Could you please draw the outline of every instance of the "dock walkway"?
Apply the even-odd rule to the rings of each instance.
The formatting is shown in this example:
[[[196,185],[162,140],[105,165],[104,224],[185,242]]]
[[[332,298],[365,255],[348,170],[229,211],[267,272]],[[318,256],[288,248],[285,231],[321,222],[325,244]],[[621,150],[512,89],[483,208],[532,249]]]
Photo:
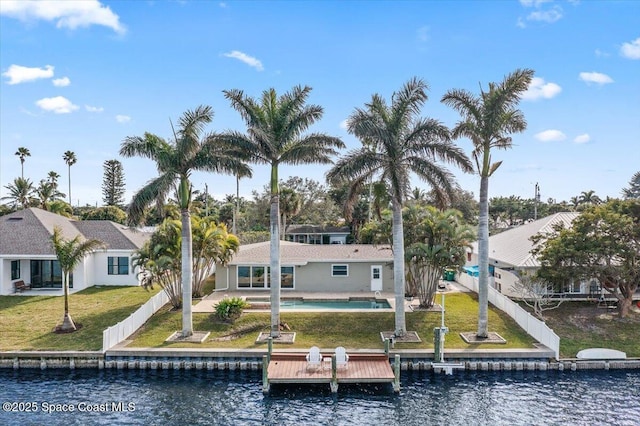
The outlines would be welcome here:
[[[326,356],[321,365],[309,365],[303,353],[272,353],[270,359],[266,355],[263,361],[267,367],[263,369],[263,392],[268,392],[271,384],[319,384],[326,383],[330,385],[332,392],[337,392],[339,383],[392,383],[395,391],[399,391],[399,359],[395,360],[397,364],[393,368],[386,354],[350,354],[348,363],[346,367],[336,367],[335,356],[330,357]]]

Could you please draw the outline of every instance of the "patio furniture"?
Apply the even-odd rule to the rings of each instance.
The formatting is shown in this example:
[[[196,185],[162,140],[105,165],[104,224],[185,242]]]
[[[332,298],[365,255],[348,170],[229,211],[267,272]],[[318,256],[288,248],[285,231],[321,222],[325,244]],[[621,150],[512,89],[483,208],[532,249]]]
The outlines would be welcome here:
[[[322,364],[322,356],[320,352],[320,349],[316,346],[312,346],[309,352],[306,356],[307,364],[307,368],[316,368]]]
[[[16,293],[18,292],[22,292],[26,290],[30,290],[31,289],[30,285],[24,283],[26,282],[22,281],[24,280],[14,281],[14,288]]]
[[[347,368],[348,366],[348,361],[349,357],[347,353],[345,348],[341,346],[340,346],[335,349],[336,363],[336,367],[338,368],[342,367]]]

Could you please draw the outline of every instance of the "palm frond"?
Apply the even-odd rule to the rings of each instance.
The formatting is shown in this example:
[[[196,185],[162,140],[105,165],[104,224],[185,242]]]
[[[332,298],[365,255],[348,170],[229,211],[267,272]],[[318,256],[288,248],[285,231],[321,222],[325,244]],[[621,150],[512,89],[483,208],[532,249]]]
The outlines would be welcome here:
[[[158,200],[164,200],[169,192],[174,189],[178,177],[174,172],[170,172],[161,175],[150,181],[134,195],[128,207],[128,220],[131,225],[136,225],[140,223],[143,218],[145,213],[145,209]]]

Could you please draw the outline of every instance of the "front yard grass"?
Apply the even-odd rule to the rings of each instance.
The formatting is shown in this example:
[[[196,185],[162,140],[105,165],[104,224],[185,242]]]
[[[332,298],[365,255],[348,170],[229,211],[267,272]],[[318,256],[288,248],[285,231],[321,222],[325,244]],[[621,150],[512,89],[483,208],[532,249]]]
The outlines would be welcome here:
[[[64,312],[64,298],[60,296],[0,296],[0,351],[17,350],[37,350],[41,351],[52,350],[58,351],[69,350],[90,351],[102,349],[102,334],[103,330],[123,320],[161,289],[146,291],[140,287],[110,287],[92,287],[69,296],[69,313],[76,323],[82,324],[82,328],[74,333],[64,334],[56,334],[52,332],[53,328],[61,322]]]
[[[292,331],[297,332],[295,344],[277,345],[278,348],[293,348],[306,349],[314,345],[325,348],[344,346],[348,349],[384,349],[380,336],[380,331],[390,331],[394,329],[394,312],[371,312],[355,313],[349,312],[305,313],[281,311],[281,322],[288,324]],[[133,341],[128,347],[154,347],[175,348],[179,347],[202,348],[232,348],[237,349],[266,348],[266,344],[255,344],[259,332],[269,332],[270,314],[247,311],[233,324],[222,323],[211,313],[193,314],[194,330],[212,332],[205,343],[168,343],[164,341],[173,332],[181,329],[181,313],[165,307],[155,315],[132,337]],[[447,295],[445,303],[446,307],[445,324],[450,330],[445,343],[445,348],[533,348],[535,341],[529,336],[509,317],[496,309],[490,309],[489,314],[490,331],[496,332],[507,340],[507,345],[486,344],[470,345],[465,343],[459,335],[460,332],[476,331],[477,325],[477,299],[466,292]],[[397,343],[395,348],[414,349],[433,349],[433,329],[441,324],[441,312],[406,312],[407,330],[418,331],[422,343]]]

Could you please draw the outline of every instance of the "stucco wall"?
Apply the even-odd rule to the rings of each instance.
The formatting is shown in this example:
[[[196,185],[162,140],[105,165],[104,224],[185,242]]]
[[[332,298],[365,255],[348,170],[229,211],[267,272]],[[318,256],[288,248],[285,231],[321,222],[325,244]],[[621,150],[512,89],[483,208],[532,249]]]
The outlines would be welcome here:
[[[91,285],[124,286],[134,286],[139,285],[139,281],[137,277],[137,268],[133,268],[131,260],[131,251],[124,251],[110,250],[108,251],[99,251],[90,256],[92,259],[88,260],[87,265],[92,264],[90,269],[92,270]],[[127,257],[129,264],[129,273],[126,275],[108,275],[108,257]]]
[[[316,262],[294,267],[294,291],[317,292],[371,292],[371,265],[378,265],[382,267],[383,292],[393,292],[393,273],[391,264],[382,262],[333,263]],[[234,264],[229,267],[218,266],[216,270],[216,289],[225,289],[228,277],[228,291],[243,290],[251,291],[258,289],[244,288],[237,289],[237,268]],[[349,264],[348,276],[331,277],[332,264]],[[283,293],[290,290],[282,288]],[[283,262],[282,266],[289,266]]]

